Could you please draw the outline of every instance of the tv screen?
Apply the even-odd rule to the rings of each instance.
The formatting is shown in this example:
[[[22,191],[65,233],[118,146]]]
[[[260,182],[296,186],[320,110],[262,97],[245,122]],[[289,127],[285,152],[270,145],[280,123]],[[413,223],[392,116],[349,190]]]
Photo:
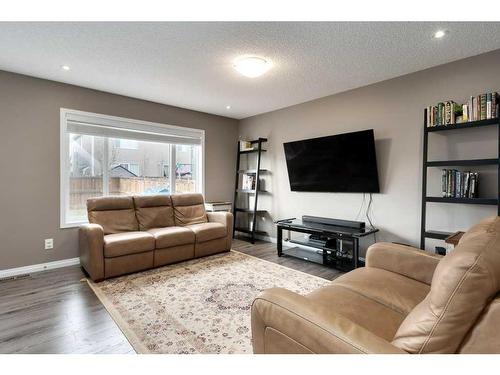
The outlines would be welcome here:
[[[323,137],[284,143],[284,148],[291,190],[296,191],[321,192],[355,192],[378,193],[379,187],[373,129],[368,130]]]

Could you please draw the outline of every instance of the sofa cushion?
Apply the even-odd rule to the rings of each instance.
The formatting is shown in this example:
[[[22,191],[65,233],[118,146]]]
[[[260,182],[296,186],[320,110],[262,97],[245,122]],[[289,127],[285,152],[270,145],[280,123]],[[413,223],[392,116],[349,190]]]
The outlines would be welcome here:
[[[179,262],[186,260],[194,259],[194,243],[190,243],[192,244],[188,244],[171,247],[159,249],[154,250],[154,266],[156,267]]]
[[[147,251],[151,251],[155,249],[155,239],[152,234],[145,232],[139,232],[129,232],[110,234],[104,236],[104,256],[109,258],[138,253]]]
[[[387,340],[392,340],[399,326],[406,316],[418,303],[424,299],[430,288],[428,285],[395,273],[380,269],[363,267],[354,270],[336,279],[329,285],[311,292],[307,297],[317,303],[345,316],[354,322]]]
[[[196,242],[194,246],[194,254],[196,258],[201,257],[219,253],[231,250],[227,246],[227,239],[223,237],[221,238],[215,239],[203,242]]]
[[[154,236],[156,244],[156,249],[159,249],[188,244],[194,244],[195,240],[195,236],[194,232],[189,229],[185,227],[172,226],[170,227],[149,229],[147,232]]]
[[[161,228],[175,225],[174,220],[172,203],[170,195],[162,194],[160,195],[152,195],[134,196],[133,198],[135,207],[135,211],[139,226],[139,229],[144,231],[153,228]]]
[[[477,320],[483,310],[500,289],[500,217],[497,216],[483,221],[469,230],[462,238],[457,247],[440,261],[434,273],[429,294],[406,318],[399,328],[393,341],[394,345],[410,353],[455,353],[468,332]]]
[[[115,277],[118,276],[134,272],[138,272],[152,268],[154,265],[154,251],[148,251],[150,252],[145,252],[110,258],[104,258],[105,278]]]
[[[105,234],[110,234],[131,231],[136,231],[139,229],[135,214],[134,205],[132,197],[126,196],[108,196],[110,197],[89,198],[87,202],[88,219],[90,223],[98,224],[102,226]]]
[[[389,307],[355,291],[333,283],[331,285],[320,288],[307,295],[306,298],[311,301],[311,306],[324,307],[326,311],[331,311],[335,314],[339,314],[345,317],[354,323],[364,328],[378,336],[388,341],[392,339],[399,326],[404,319],[405,315]]]
[[[205,210],[203,196],[200,194],[177,194],[171,196],[174,209],[175,224],[179,226],[184,226],[193,224],[204,223],[208,222]]]
[[[223,224],[217,223],[207,222],[209,223],[205,223],[189,225],[188,228],[194,232],[196,239],[197,243],[203,242],[224,237],[227,235],[227,228]]]
[[[500,335],[496,334],[492,334],[492,332],[498,332],[498,327],[500,327],[500,292],[484,310],[462,343],[458,353],[471,354],[496,354],[500,353]]]
[[[429,285],[401,275],[388,271],[382,269],[366,267],[358,268],[339,277],[331,283],[351,290],[399,312],[405,316],[412,311],[414,307],[424,299],[430,290]]]

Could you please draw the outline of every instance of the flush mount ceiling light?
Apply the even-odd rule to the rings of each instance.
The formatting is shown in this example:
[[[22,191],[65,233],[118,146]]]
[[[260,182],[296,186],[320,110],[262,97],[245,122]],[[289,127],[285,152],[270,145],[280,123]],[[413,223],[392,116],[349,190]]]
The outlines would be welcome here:
[[[444,30],[439,30],[435,32],[434,37],[435,39],[439,39],[443,38],[446,34],[447,32]]]
[[[271,61],[260,57],[254,56],[246,56],[237,59],[234,63],[234,67],[238,72],[247,77],[251,78],[255,78],[260,76],[265,73],[270,69],[272,65]]]
[[[71,68],[67,65],[63,65],[62,64],[61,69],[65,71],[69,71],[70,69]]]

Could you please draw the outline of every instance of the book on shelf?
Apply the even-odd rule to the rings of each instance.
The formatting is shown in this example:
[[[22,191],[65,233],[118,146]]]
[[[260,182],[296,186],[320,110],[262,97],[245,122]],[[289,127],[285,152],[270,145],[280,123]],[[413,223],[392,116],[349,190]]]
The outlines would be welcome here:
[[[481,94],[480,97],[480,120],[482,120],[486,119],[486,96],[485,94]]]
[[[498,94],[495,92],[493,92],[491,98],[491,118],[496,118],[499,116],[498,109]]]
[[[468,106],[465,104],[463,104],[462,107],[462,116],[463,122],[468,122],[469,120],[469,115]]]
[[[253,190],[255,189],[256,181],[256,177],[255,175],[247,174],[243,174],[242,183],[242,189],[245,190]]]
[[[475,121],[477,116],[477,111],[476,100],[475,98],[471,96],[468,104],[471,112],[471,116],[470,121]]]
[[[492,117],[491,105],[492,95],[493,94],[490,93],[486,94],[486,119],[491,119]]]
[[[252,142],[244,140],[240,140],[240,151],[248,151],[253,150]]]
[[[453,169],[442,169],[442,182],[441,187],[442,193],[442,197],[447,198],[478,198],[478,192],[479,174],[476,172],[464,171],[460,171]]]
[[[445,102],[445,109],[444,124],[447,125],[452,124],[452,114],[451,116],[452,108],[452,101],[449,101]]]
[[[489,119],[498,118],[499,112],[499,100],[497,91],[474,96],[470,96],[466,103],[460,104],[451,100],[440,102],[433,106],[429,106],[424,109],[424,116],[427,127],[452,125],[465,122],[471,122]]]
[[[443,125],[443,115],[444,103],[438,103],[438,125]]]

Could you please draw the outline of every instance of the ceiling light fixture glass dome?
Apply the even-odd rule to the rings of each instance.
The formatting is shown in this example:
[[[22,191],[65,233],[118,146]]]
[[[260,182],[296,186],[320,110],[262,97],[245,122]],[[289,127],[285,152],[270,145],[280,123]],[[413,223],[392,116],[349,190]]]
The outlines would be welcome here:
[[[272,64],[270,60],[255,56],[245,56],[239,58],[235,60],[234,64],[234,68],[240,73],[245,76],[251,78],[255,78],[260,76],[267,72],[272,66]]]

